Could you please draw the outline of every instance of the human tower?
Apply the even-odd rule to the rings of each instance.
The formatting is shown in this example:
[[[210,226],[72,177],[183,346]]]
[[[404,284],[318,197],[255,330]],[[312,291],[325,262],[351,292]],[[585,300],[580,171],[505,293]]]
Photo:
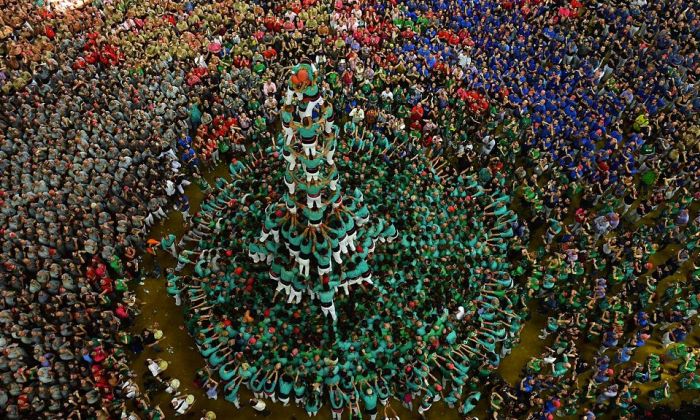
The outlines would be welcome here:
[[[286,294],[288,303],[298,304],[306,294],[310,299],[319,299],[323,314],[337,321],[334,298],[339,289],[349,296],[352,288],[359,285],[373,286],[372,271],[367,261],[377,242],[393,241],[398,235],[394,225],[379,218],[372,218],[360,190],[356,187],[351,195],[344,195],[334,157],[338,133],[333,106],[323,98],[317,79],[317,71],[311,63],[300,63],[293,68],[281,112],[281,132],[282,154],[286,164],[284,176],[285,191],[280,200],[266,209],[262,231],[257,241],[249,245],[249,253],[255,262],[264,262],[269,265],[269,277],[276,284],[276,292]],[[371,246],[363,247],[359,244],[371,237]]]

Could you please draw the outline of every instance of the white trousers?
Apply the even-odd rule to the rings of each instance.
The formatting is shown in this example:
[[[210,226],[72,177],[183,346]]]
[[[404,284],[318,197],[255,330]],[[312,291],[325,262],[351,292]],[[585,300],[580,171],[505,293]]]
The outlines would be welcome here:
[[[261,253],[253,253],[249,251],[249,257],[251,257],[254,263],[256,263],[260,262],[265,259],[265,255]]]
[[[287,244],[287,248],[290,255],[296,259],[298,257],[299,253],[299,251],[294,250],[290,247]]]
[[[316,181],[320,180],[319,179],[319,172],[314,173],[310,173],[305,171],[306,177],[307,182]]]
[[[299,304],[301,301],[302,296],[302,292],[296,290],[292,287],[291,286],[287,301],[288,304],[292,303],[295,304]]]
[[[315,157],[316,153],[317,142],[315,142],[311,144],[302,143],[302,147],[304,154],[310,157]]]
[[[310,264],[310,260],[306,259],[306,260],[299,257],[296,257],[299,266],[300,275],[307,277],[309,276]]]
[[[294,136],[293,128],[289,127],[285,127],[283,124],[282,129],[282,130],[284,134],[285,142],[286,145],[289,145]]]
[[[318,105],[322,105],[324,101],[322,96],[319,96],[319,98],[312,102],[309,102],[307,106],[305,111],[299,114],[302,118],[307,117],[311,117],[313,113],[313,109]]]
[[[334,303],[332,303],[330,307],[327,307],[321,306],[322,312],[325,316],[330,316],[335,323],[337,320],[337,315],[335,309]]]
[[[285,294],[289,295],[291,287],[292,286],[283,284],[281,281],[278,281],[278,286],[277,284],[276,292],[283,291],[285,292]]]
[[[291,155],[283,155],[283,158],[288,162],[289,166],[290,167],[288,167],[290,171],[293,171],[296,165],[296,160],[294,156],[294,155],[289,154]]]
[[[320,208],[322,204],[322,199],[321,195],[319,195],[315,197],[309,196],[307,194],[307,207],[311,208],[316,207]]]
[[[290,194],[294,194],[296,185],[294,182],[290,183],[285,179],[284,178],[284,182],[287,187],[288,187],[289,191]]]
[[[347,240],[347,244],[354,252],[356,249],[355,242],[357,234],[357,232],[354,232],[352,235],[348,236]]]
[[[160,219],[161,219],[166,217],[166,213],[163,211],[162,207],[159,207],[156,211],[154,215]]]

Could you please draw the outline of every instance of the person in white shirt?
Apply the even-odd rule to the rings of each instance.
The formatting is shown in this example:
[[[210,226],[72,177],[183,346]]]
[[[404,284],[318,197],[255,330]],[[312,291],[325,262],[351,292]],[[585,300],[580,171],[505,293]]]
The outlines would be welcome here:
[[[388,102],[393,102],[393,94],[390,90],[389,87],[386,87],[384,91],[380,95],[383,101]]]
[[[263,93],[267,96],[272,96],[276,93],[277,89],[276,90],[276,85],[273,81],[269,80],[267,80],[263,85]]]
[[[187,395],[176,397],[171,400],[171,404],[177,415],[182,415],[186,413],[194,403],[195,397],[191,394]]]
[[[470,65],[472,61],[470,56],[466,53],[464,52],[460,52],[458,58],[459,66],[465,69]]]
[[[353,108],[349,114],[349,115],[352,119],[353,122],[357,124],[358,123],[363,120],[364,120],[365,115],[363,110],[359,107],[354,107],[356,108]]]
[[[266,404],[263,400],[259,399],[250,399],[249,403],[255,411],[260,412],[262,412],[266,410]]]
[[[165,361],[160,359],[147,359],[147,365],[149,370],[153,376],[157,376],[162,372],[167,369],[168,365],[169,364]]]
[[[496,143],[492,136],[487,135],[482,139],[482,143],[483,145],[481,151],[482,155],[488,156],[491,152],[495,146]]]
[[[176,190],[175,185],[171,180],[167,180],[166,182],[165,191],[168,196],[172,196],[175,192]]]

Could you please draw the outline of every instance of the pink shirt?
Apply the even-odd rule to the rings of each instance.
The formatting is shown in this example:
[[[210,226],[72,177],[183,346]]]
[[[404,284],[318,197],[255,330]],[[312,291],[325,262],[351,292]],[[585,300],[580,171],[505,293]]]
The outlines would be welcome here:
[[[268,81],[269,82],[265,82],[263,86],[263,90],[264,94],[268,96],[275,93],[276,91],[276,86],[274,82]]]

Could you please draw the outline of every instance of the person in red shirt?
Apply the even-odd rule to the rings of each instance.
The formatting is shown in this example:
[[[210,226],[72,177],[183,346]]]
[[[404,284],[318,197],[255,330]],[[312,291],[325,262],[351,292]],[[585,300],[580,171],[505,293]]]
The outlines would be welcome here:
[[[582,208],[578,208],[575,212],[574,217],[575,222],[572,226],[572,231],[573,233],[577,232],[586,221],[587,217],[587,212],[586,210]]]
[[[114,290],[112,278],[111,280],[109,277],[104,277],[100,282],[100,287],[101,289],[103,294],[112,294]]]

